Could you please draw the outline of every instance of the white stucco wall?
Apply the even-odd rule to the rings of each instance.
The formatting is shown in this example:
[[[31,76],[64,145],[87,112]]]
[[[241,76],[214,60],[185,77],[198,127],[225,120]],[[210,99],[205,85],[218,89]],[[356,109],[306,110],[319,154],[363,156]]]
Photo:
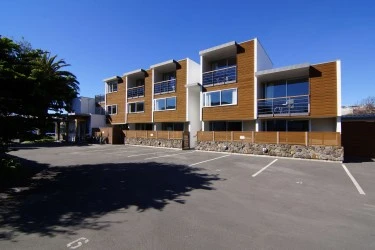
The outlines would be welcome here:
[[[79,98],[74,98],[72,102],[73,113],[78,114],[90,114],[90,113],[94,114],[95,112],[95,100],[94,98],[82,97],[77,97]]]
[[[324,118],[320,119],[311,119],[311,131],[314,132],[336,132],[336,118]]]
[[[273,66],[272,62],[261,44],[258,39],[256,39],[256,43],[257,43],[256,47],[257,51],[256,49],[257,57],[256,55],[257,63],[257,69],[255,70],[259,71],[269,69],[271,69]]]
[[[255,121],[243,121],[242,126],[243,131],[255,131]]]
[[[187,121],[189,121],[190,143],[190,147],[195,147],[197,139],[196,135],[197,131],[201,130],[200,111],[200,86],[196,83],[200,83],[201,77],[201,65],[190,59],[187,59],[187,84],[189,87],[187,87],[187,110],[186,108],[187,116]],[[194,86],[190,86],[188,85],[196,85]]]
[[[89,132],[91,136],[92,127],[93,128],[97,128],[104,127],[106,126],[105,119],[105,115],[91,114],[90,121],[90,130]]]

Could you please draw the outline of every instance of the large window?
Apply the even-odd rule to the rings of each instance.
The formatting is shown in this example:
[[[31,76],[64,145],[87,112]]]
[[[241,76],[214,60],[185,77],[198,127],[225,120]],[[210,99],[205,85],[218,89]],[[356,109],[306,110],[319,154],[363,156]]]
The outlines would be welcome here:
[[[111,115],[116,114],[117,114],[117,105],[115,104],[116,105],[111,105],[107,106],[107,114]]]
[[[242,131],[242,122],[240,121],[236,122],[218,121],[211,121],[213,122],[209,122],[209,130],[212,131]]]
[[[155,111],[171,110],[175,110],[176,108],[176,97],[169,97],[171,98],[167,98],[155,99],[154,108]]]
[[[211,70],[215,70],[222,69],[228,67],[235,66],[236,64],[236,59],[234,56],[233,58],[229,58],[216,61],[213,61],[211,64]]]
[[[203,94],[204,102],[204,107],[221,106],[229,105],[233,105],[237,104],[237,89],[226,89],[228,90],[223,90],[217,91],[207,92]]]
[[[109,82],[108,84],[107,82],[107,87],[108,93],[117,92],[118,87],[118,83],[116,82]]]
[[[308,95],[309,93],[309,84],[308,79],[304,78],[303,79],[283,80],[271,82],[264,84],[264,98],[276,98],[289,96]]]
[[[184,129],[184,123],[162,123],[162,130],[165,131],[183,131]]]
[[[309,131],[309,124],[308,120],[265,120],[267,121],[263,121],[263,125],[264,131],[300,131],[304,132]]]
[[[133,113],[144,112],[144,102],[137,102],[133,103],[129,103],[128,106],[128,111],[129,113]]]

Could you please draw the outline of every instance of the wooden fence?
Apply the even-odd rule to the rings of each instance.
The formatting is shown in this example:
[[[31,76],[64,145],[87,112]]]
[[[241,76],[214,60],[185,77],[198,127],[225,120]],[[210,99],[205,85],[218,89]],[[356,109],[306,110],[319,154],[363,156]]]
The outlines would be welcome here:
[[[151,138],[158,139],[183,139],[183,131],[159,131],[141,130],[123,130],[123,131],[127,138],[142,138],[147,139]]]
[[[336,146],[341,146],[341,134],[337,132],[265,132],[243,131],[229,131],[225,132],[205,131],[198,131],[197,134],[197,140],[200,141],[240,141],[252,143],[275,144],[282,144],[305,145],[313,145]]]

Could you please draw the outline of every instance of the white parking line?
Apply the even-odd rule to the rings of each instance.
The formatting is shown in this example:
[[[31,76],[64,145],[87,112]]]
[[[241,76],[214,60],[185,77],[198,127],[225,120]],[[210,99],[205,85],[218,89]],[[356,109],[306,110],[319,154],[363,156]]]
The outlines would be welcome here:
[[[169,151],[158,151],[160,152],[146,153],[140,154],[130,155],[127,157],[133,157],[147,155],[155,154],[162,153],[166,153]]]
[[[252,177],[255,177],[270,166],[279,159],[276,159],[264,167],[254,174],[253,173]]]
[[[231,156],[229,155],[225,155],[223,156],[222,156],[211,159],[199,162],[192,164],[188,165],[191,166],[192,166],[207,162],[215,160],[226,157]]]
[[[188,152],[175,154],[165,155],[152,157],[146,158],[143,160],[148,160],[153,159],[166,157],[180,155],[185,154],[194,153],[194,151],[192,152]]]
[[[356,187],[358,191],[361,195],[365,195],[365,193],[354,177],[352,175],[348,169],[343,163],[342,166],[349,177],[353,183],[355,187]]]

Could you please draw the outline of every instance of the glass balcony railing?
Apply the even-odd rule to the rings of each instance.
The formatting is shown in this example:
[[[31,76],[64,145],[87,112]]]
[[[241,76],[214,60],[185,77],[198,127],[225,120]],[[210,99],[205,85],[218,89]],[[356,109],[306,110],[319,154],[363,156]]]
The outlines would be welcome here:
[[[156,95],[166,93],[175,92],[176,86],[176,79],[171,79],[173,80],[170,80],[154,83],[154,95]]]
[[[129,99],[134,98],[143,97],[144,95],[144,86],[139,86],[137,87],[129,88],[127,91],[127,96]]]
[[[203,86],[213,86],[219,84],[225,84],[235,82],[237,79],[237,66],[231,66],[225,68],[207,72],[203,73]]]
[[[262,99],[258,99],[258,116],[286,116],[309,115],[309,95],[302,95],[298,96],[294,96],[275,98]]]

